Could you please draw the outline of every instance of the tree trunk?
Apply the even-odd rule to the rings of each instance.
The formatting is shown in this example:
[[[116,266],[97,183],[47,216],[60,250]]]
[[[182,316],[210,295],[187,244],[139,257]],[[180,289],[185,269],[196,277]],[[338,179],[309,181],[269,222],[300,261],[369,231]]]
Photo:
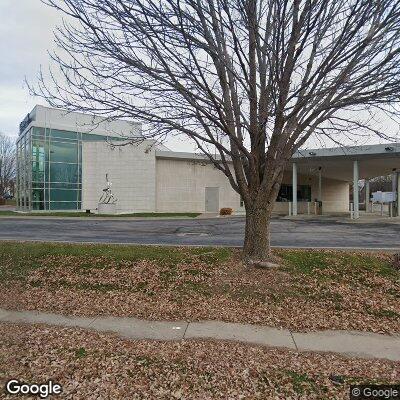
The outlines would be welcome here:
[[[270,245],[270,219],[272,211],[272,206],[266,202],[267,203],[260,206],[256,204],[246,207],[246,214],[245,237],[243,252],[243,257],[246,263],[251,264],[263,264],[269,262],[273,262]]]

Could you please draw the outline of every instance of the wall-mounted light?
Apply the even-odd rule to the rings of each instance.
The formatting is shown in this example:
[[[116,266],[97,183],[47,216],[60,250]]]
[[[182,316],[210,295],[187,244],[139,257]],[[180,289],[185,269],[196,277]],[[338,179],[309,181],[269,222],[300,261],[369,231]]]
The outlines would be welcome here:
[[[394,151],[394,148],[392,147],[387,146],[389,147],[385,147],[385,151],[392,152],[390,151]]]
[[[309,152],[310,157],[311,156],[315,156],[317,154],[314,152]]]

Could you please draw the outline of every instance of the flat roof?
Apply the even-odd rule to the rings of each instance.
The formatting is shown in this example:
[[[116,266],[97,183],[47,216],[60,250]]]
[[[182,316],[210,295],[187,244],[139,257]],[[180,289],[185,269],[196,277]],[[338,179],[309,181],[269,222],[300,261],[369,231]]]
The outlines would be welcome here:
[[[378,144],[312,149],[301,149],[294,154],[286,169],[291,170],[291,163],[296,163],[300,174],[313,175],[320,170],[323,177],[334,179],[348,181],[352,180],[353,168],[353,161],[357,159],[359,166],[359,173],[360,179],[369,178],[381,175],[386,175],[395,170],[400,171],[400,143],[389,143],[385,144]],[[113,137],[140,137],[142,130],[141,123],[122,120],[107,121],[103,118],[97,116],[76,112],[70,112],[60,109],[37,105],[25,118],[21,124],[20,130],[23,134],[32,126],[71,131],[96,134]],[[205,154],[171,151],[156,145],[156,157],[160,159],[171,159],[205,163],[211,162]],[[216,153],[215,158],[220,161],[220,156]]]
[[[391,157],[396,156],[400,157],[400,143],[390,143],[386,144],[365,145],[357,146],[347,146],[330,148],[308,149],[301,149],[294,154],[291,160],[293,162],[298,162],[304,160],[314,160],[330,158],[343,158],[355,160],[358,160],[365,157]],[[161,158],[172,158],[186,160],[198,160],[209,161],[208,157],[203,154],[199,153],[168,151],[163,150],[156,152],[156,157]],[[216,155],[216,159],[220,160],[220,156]]]
[[[302,149],[298,151],[293,155],[292,160],[303,159],[313,159],[330,157],[358,159],[370,156],[386,156],[391,157],[395,155],[400,156],[400,143],[389,143],[385,144],[362,145],[358,146],[348,146],[328,148],[310,149]]]
[[[198,153],[182,152],[170,151],[160,150],[156,150],[156,156],[157,158],[166,159],[174,159],[190,161],[206,161],[211,162],[208,157],[203,154]],[[221,159],[219,155],[216,155],[216,159],[220,160]]]
[[[371,178],[382,175],[387,175],[395,170],[400,171],[400,143],[389,143],[387,144],[381,144],[354,146],[347,146],[331,148],[309,149],[302,149],[295,153],[289,163],[286,170],[290,172],[292,163],[298,164],[298,170],[299,174],[308,175],[313,175],[318,174],[321,170],[322,177],[344,181],[352,181],[353,177],[353,161],[357,160],[359,167],[359,175],[360,179]],[[211,162],[205,155],[196,153],[167,151],[160,151],[156,150],[156,157],[162,159],[171,159],[196,162]],[[220,160],[219,155],[216,159]]]
[[[142,124],[138,122],[132,122],[120,119],[108,121],[104,118],[98,116],[77,112],[71,112],[64,110],[40,105],[36,105],[31,112],[27,114],[20,124],[20,135],[24,134],[31,126],[85,133],[90,134],[94,134],[113,137],[140,137]]]

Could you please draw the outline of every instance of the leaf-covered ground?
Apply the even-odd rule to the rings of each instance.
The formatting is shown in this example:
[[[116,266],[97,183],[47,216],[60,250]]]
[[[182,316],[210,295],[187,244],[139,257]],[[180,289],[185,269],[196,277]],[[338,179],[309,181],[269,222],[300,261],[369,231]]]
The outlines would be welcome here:
[[[29,383],[41,383],[51,379],[63,386],[63,394],[56,398],[77,399],[162,399],[195,399],[200,400],[233,399],[349,399],[349,384],[368,383],[399,383],[400,364],[382,360],[352,359],[331,354],[300,353],[289,350],[268,348],[228,342],[198,341],[164,342],[127,340],[108,334],[103,334],[77,329],[0,323],[0,385],[4,388],[5,381],[15,377]],[[2,392],[0,398],[15,398]]]
[[[258,324],[289,328],[297,331],[327,329],[347,329],[391,333],[400,332],[400,272],[391,265],[391,255],[375,253],[356,253],[329,251],[280,250],[276,253],[282,259],[281,268],[269,270],[250,269],[241,264],[239,252],[218,248],[170,248],[134,246],[74,245],[19,243],[0,244],[0,308],[50,311],[64,314],[129,316],[147,319],[204,320],[217,320]]]

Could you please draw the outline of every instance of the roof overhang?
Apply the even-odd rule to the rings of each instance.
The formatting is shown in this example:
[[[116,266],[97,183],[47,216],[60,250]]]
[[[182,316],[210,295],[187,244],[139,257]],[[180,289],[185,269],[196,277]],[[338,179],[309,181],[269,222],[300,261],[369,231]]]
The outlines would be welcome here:
[[[316,175],[321,169],[321,175],[326,178],[348,181],[353,181],[353,162],[357,159],[359,168],[359,179],[366,179],[389,174],[396,170],[400,172],[400,143],[354,146],[321,149],[299,150],[289,162],[298,164],[298,173],[306,175]],[[160,159],[171,159],[184,161],[201,162],[211,162],[205,155],[196,153],[167,151],[160,151],[156,150],[156,157]],[[291,165],[288,165],[287,170],[291,170]],[[218,155],[217,159],[221,160]]]
[[[359,179],[367,179],[383,175],[387,175],[395,171],[400,171],[400,143],[392,143],[388,144],[384,144],[357,146],[352,146],[323,149],[300,150],[291,158],[291,163],[297,163],[299,174],[316,174],[320,168],[323,177],[346,181],[353,181],[353,167],[354,161],[358,161],[359,175]]]

